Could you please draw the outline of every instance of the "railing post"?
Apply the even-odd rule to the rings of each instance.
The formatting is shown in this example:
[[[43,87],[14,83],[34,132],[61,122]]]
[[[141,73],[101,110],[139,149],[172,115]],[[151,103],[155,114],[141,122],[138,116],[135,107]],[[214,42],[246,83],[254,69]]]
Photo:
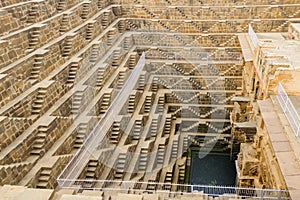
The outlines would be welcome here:
[[[123,182],[124,188],[124,193],[128,193],[125,191],[127,190],[126,183],[127,182]]]
[[[299,122],[296,134],[297,139],[298,138],[300,129],[300,124]]]
[[[264,199],[264,196],[265,190],[262,190],[261,199],[262,200]]]
[[[193,191],[193,187],[195,186],[191,185],[191,194]]]
[[[282,199],[281,198],[282,192],[280,189],[278,195],[278,200]]]

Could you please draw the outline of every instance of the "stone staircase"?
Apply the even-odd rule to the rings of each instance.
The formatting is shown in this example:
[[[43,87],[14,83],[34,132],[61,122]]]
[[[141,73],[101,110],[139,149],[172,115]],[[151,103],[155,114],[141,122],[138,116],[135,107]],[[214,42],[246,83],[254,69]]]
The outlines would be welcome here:
[[[83,19],[87,19],[87,18],[90,13],[90,3],[84,3],[83,6],[81,13],[81,18]]]
[[[158,165],[163,165],[164,161],[165,153],[165,145],[163,144],[159,144],[158,147],[157,153],[156,158],[157,156],[156,163]]]
[[[77,132],[74,144],[74,149],[78,149],[81,148],[86,138],[86,135],[88,124],[84,123],[82,123],[78,126],[77,131]]]
[[[185,164],[181,165],[179,165],[178,168],[179,172],[178,173],[178,183],[180,184],[184,184],[185,182]]]
[[[32,8],[30,9],[28,14],[27,23],[34,23],[36,22],[36,18],[37,18],[39,14],[38,10],[40,9],[39,6],[39,4],[34,4],[30,7]]]
[[[140,154],[139,157],[138,170],[140,171],[144,171],[144,173],[147,167],[148,157],[148,149],[146,148],[141,148]]]
[[[229,125],[225,127],[220,129],[220,128],[215,127],[212,123],[207,122],[205,123],[207,127],[212,129],[213,130],[218,133],[222,133],[232,128],[232,127],[233,126]]]
[[[166,186],[165,184],[163,189],[166,190],[171,190],[172,186],[171,186],[173,180],[173,176],[172,171],[167,171],[165,176],[164,183],[166,183]],[[168,185],[169,183],[170,185]]]
[[[64,13],[62,17],[61,24],[60,22],[60,27],[59,31],[62,33],[64,33],[68,31],[69,29],[70,17],[70,13]]]
[[[122,180],[124,175],[124,171],[126,167],[126,163],[127,155],[126,153],[120,153],[118,157],[116,166],[115,171],[114,178],[117,180]]]
[[[152,105],[152,96],[146,96],[145,100],[144,109],[144,113],[150,113],[150,112]]]
[[[165,121],[164,128],[163,132],[164,136],[170,135],[171,131],[172,123],[172,118],[169,114],[169,116],[167,116]]]
[[[152,121],[150,127],[150,134],[151,138],[156,138],[156,137],[158,133],[158,119],[152,119]]]
[[[96,82],[96,87],[102,88],[104,83],[103,79],[104,77],[105,69],[99,68],[98,70]]]
[[[37,94],[34,101],[33,101],[32,105],[32,109],[31,114],[34,115],[40,115],[41,113],[42,108],[47,94],[47,89],[43,88],[39,88],[37,92]]]
[[[47,189],[49,186],[49,182],[51,181],[49,181],[51,177],[52,169],[47,167],[42,167],[42,168],[39,175],[37,185],[36,183],[36,188],[45,189]]]
[[[57,11],[59,12],[64,11],[67,4],[66,0],[59,0],[57,6]]]
[[[128,110],[127,108],[128,113],[133,113],[135,109],[136,103],[135,99],[135,95],[133,94],[132,93],[129,97],[128,104]]]
[[[67,36],[63,47],[63,51],[62,56],[65,57],[69,57],[72,53],[73,45],[74,41],[74,37],[72,36]]]
[[[98,160],[94,159],[90,159],[87,165],[87,168],[85,176],[86,179],[96,179],[96,169],[97,169],[99,162],[98,164]]]
[[[138,90],[144,90],[146,83],[145,76],[143,73],[140,77],[139,81]]]
[[[38,80],[40,77],[40,73],[44,64],[43,63],[44,55],[42,54],[37,54],[34,59],[34,61],[31,72],[30,77],[31,80]]]
[[[110,142],[113,144],[118,144],[119,140],[121,136],[120,127],[120,122],[116,121],[114,121],[114,124],[113,122],[110,138]]]
[[[28,50],[31,51],[32,51],[38,47],[40,41],[39,37],[41,32],[39,28],[34,28],[29,34],[29,39]]]
[[[111,94],[109,93],[104,93],[103,97],[102,98],[100,109],[100,114],[104,114],[106,112],[110,105],[111,101]]]
[[[123,86],[125,82],[125,80],[126,72],[124,71],[120,71],[118,79],[117,87],[115,88],[120,89],[123,87]]]
[[[157,92],[158,90],[158,78],[156,77],[154,77],[152,82],[151,85],[151,91],[153,92]]]
[[[182,129],[182,131],[188,132],[195,128],[199,126],[200,122],[196,121],[198,122],[196,122],[191,125],[187,127]]]
[[[94,28],[94,23],[89,23],[88,22],[86,31],[86,35],[85,39],[89,41],[90,40],[93,38]]]
[[[82,103],[83,95],[83,91],[76,91],[72,99],[71,112],[72,115],[76,115],[78,114]]]
[[[77,72],[79,67],[79,63],[72,63],[70,67],[67,81],[67,84],[72,85],[74,84],[76,77]]]
[[[140,136],[143,130],[143,124],[142,120],[136,120],[134,125],[132,137],[133,140],[139,140],[140,138]]]
[[[48,126],[39,126],[38,129],[38,131],[35,137],[35,139],[32,145],[32,148],[30,152],[31,155],[36,155],[41,156],[46,152],[45,148],[44,148],[47,141],[46,140],[47,136]]]
[[[97,43],[93,45],[91,54],[89,58],[90,62],[96,62],[99,57],[100,48],[100,44],[98,43]],[[102,70],[106,71],[104,69],[100,68],[99,67],[99,71]],[[90,40],[93,39],[89,37],[92,37],[92,35],[90,36],[88,37],[87,35],[86,37],[90,38]]]
[[[178,139],[174,139],[172,146],[171,155],[170,159],[171,163],[172,161],[177,159],[178,157],[179,142]]]

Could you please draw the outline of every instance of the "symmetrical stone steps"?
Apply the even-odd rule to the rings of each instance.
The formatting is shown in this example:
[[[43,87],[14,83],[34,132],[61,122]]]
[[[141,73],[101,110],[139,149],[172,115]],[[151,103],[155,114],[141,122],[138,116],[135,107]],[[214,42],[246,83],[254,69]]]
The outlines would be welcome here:
[[[163,165],[164,161],[165,153],[165,145],[163,144],[159,144],[156,156],[157,156],[156,163],[156,165]]]
[[[76,131],[77,135],[76,133],[76,136],[73,147],[75,148],[73,149],[77,149],[81,148],[86,138],[87,132],[87,127],[88,125],[84,123],[83,123],[79,125]]]
[[[178,139],[174,139],[172,143],[171,154],[170,158],[170,162],[172,162],[172,161],[177,159],[178,157],[179,143]]]
[[[104,93],[102,98],[101,100],[100,113],[105,113],[109,107],[111,102],[111,94],[109,93]]]
[[[151,109],[152,105],[152,96],[146,96],[144,106],[144,113],[149,113]]]
[[[38,182],[36,186],[37,188],[46,189],[48,188],[50,178],[52,171],[52,169],[50,168],[45,168],[43,167],[40,172],[40,176],[38,178]]]
[[[85,177],[87,179],[96,179],[96,170],[98,166],[99,165],[98,160],[92,159],[90,161],[89,159],[89,163],[88,161]]]
[[[17,184],[26,174],[29,170],[33,167],[37,160],[37,156],[30,156],[26,161],[22,162],[5,165],[0,165],[0,172],[2,175],[0,180],[0,184],[2,185],[9,184]]]
[[[129,97],[128,104],[128,110],[127,108],[128,112],[129,113],[133,113],[135,109],[136,103],[136,98],[135,94],[131,94]]]
[[[263,32],[276,32],[276,30],[272,30],[277,27],[282,26],[282,31],[287,31],[288,26],[286,18],[264,19],[259,20],[249,19],[239,19],[217,20],[196,20],[188,21],[159,19],[161,20],[149,19],[142,19],[144,20],[130,18],[132,19],[127,19],[127,21],[132,20],[136,23],[136,26],[131,28],[137,29],[135,27],[141,26],[146,20],[149,24],[148,29],[143,29],[139,31],[149,31],[153,32],[157,31],[164,32],[168,32],[189,33],[193,34],[201,32],[205,34],[212,33],[231,33],[229,34],[238,33],[244,33],[248,31],[249,24],[251,24],[255,30],[259,30]],[[186,28],[190,24],[194,25],[189,27],[188,32]]]
[[[69,72],[67,83],[68,84],[72,84],[70,85],[74,84],[76,77],[77,71],[79,67],[79,63],[72,63],[70,67]]]
[[[82,101],[84,93],[83,91],[78,91],[73,95],[71,109],[71,114],[75,115],[78,114],[80,109],[82,105]]]
[[[171,133],[172,123],[172,117],[170,116],[166,116],[166,118],[163,131],[163,135],[165,136],[170,134]]]
[[[298,11],[300,4],[285,4],[274,7],[269,5],[257,6],[211,6],[213,7],[205,6],[177,6],[173,5],[165,7],[137,5],[125,5],[123,9],[126,9],[125,17],[131,18],[139,14],[144,12],[144,18],[149,18],[153,19],[158,18],[167,19],[171,14],[172,19],[191,20],[195,20],[200,19],[204,20],[209,19],[209,20],[213,19],[217,20],[222,19],[247,19],[249,15],[254,18],[258,18],[265,19],[274,18],[274,15],[271,13],[276,13],[276,18],[285,18],[298,17]]]
[[[112,144],[116,144],[118,143],[121,136],[120,122],[114,121],[114,123],[113,123],[110,137],[110,141]]]
[[[47,136],[48,127],[46,126],[40,126],[36,135],[34,142],[32,146],[32,149],[30,153],[33,155],[37,155],[42,156],[45,152],[46,151],[44,147],[45,147],[46,140]]]
[[[127,155],[126,153],[120,153],[118,157],[117,162],[115,168],[116,172],[115,170],[114,178],[118,180],[122,180],[123,177],[125,172],[123,171],[126,169]]]
[[[143,124],[142,120],[136,120],[134,124],[132,136],[133,141],[134,140],[139,140],[140,138],[140,136],[143,130]]]
[[[158,119],[152,119],[152,121],[150,127],[150,134],[151,138],[156,138],[156,137],[158,133]]]
[[[37,94],[34,101],[33,100],[32,109],[31,113],[34,115],[39,115],[43,107],[44,102],[47,94],[45,93],[47,93],[47,89],[41,88],[37,91]]]
[[[218,1],[214,1],[214,2],[207,0],[199,0],[195,1],[183,0],[160,0],[162,1],[157,1],[155,2],[155,6],[164,6],[168,5],[179,6],[204,6],[208,7],[210,6],[212,7],[219,6],[217,7],[226,5],[231,7],[238,6],[243,7],[241,6],[254,5],[258,5],[256,6],[263,5],[270,5],[275,4],[275,3],[269,0],[264,0],[257,2],[250,2],[245,0],[239,1],[232,0]],[[132,0],[128,0],[124,1],[119,0],[114,2],[119,4],[121,3],[126,5],[127,4],[131,5],[138,4],[150,6],[153,6],[153,3],[146,0],[138,0],[140,1]],[[279,2],[283,5],[288,4],[298,4],[300,3],[296,0],[284,0]]]
[[[139,159],[138,170],[140,171],[144,171],[144,173],[147,167],[148,157],[148,149],[146,148],[142,148],[139,155]]]

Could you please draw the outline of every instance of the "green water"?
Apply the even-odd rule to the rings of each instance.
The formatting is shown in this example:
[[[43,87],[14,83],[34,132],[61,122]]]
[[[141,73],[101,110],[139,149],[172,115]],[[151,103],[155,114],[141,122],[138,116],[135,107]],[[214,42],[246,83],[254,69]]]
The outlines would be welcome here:
[[[234,161],[231,161],[229,154],[211,153],[202,158],[202,155],[199,159],[199,152],[194,149],[191,153],[191,158],[190,179],[190,183],[192,184],[215,185],[219,185],[234,186],[236,179],[236,174],[235,165]]]

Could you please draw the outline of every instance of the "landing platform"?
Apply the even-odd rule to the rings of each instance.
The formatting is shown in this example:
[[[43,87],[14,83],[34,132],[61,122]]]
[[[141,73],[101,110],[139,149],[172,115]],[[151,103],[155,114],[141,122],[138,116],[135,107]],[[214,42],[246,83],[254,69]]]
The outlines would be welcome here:
[[[273,96],[272,100],[271,99],[260,101],[258,103],[263,119],[271,141],[276,158],[277,159],[283,175],[287,186],[291,195],[292,199],[299,199],[300,193],[300,187],[299,183],[300,177],[300,168],[299,157],[296,156],[297,152],[293,151],[294,141],[290,141],[289,132],[281,122],[284,116],[280,109],[278,104],[276,104],[276,100]],[[271,101],[275,102],[275,106]],[[275,111],[278,110],[278,113]],[[280,118],[277,116],[280,115]],[[283,120],[283,124],[285,123]],[[298,145],[300,146],[299,142]]]

